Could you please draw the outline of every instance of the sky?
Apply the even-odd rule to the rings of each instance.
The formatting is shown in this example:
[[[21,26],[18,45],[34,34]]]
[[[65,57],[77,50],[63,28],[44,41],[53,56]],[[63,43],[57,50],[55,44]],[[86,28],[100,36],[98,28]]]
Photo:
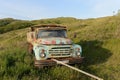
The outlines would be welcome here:
[[[5,18],[12,18],[26,20],[30,20],[45,19],[49,18],[66,17],[72,17],[80,19],[95,18],[109,16],[111,16],[117,13],[117,12],[120,8],[120,0],[0,0],[0,19]]]

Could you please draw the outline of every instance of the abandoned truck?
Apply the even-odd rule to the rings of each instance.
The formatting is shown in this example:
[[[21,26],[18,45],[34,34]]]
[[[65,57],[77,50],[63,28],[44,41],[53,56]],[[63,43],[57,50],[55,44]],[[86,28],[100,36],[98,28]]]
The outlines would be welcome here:
[[[83,57],[81,57],[82,51],[82,50],[81,46],[73,43],[67,36],[67,30],[65,26],[55,25],[36,25],[32,27],[31,27],[29,32],[27,34],[27,40],[29,44],[29,53],[33,53],[35,58],[35,59],[34,63],[36,67],[52,66],[57,64],[56,62],[52,61],[52,59],[56,59],[62,61],[63,63],[70,64],[74,64],[81,63],[83,59]]]

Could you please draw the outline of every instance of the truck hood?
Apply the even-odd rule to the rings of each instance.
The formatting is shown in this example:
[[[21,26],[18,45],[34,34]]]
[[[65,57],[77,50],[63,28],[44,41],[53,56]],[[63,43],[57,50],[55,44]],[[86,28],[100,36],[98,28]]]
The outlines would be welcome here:
[[[70,39],[64,38],[41,38],[43,39],[38,39],[36,42],[39,44],[72,44],[72,41]]]

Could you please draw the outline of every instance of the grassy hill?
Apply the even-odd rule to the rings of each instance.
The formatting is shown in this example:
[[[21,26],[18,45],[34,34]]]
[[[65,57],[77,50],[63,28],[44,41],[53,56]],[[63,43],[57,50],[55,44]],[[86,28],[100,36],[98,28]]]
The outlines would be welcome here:
[[[3,19],[0,20],[0,71],[0,80],[27,80],[25,79],[32,80],[94,80],[89,77],[75,71],[67,68],[63,66],[57,66],[49,68],[42,69],[38,69],[34,68],[33,64],[33,60],[31,60],[31,56],[29,55],[28,54],[27,49],[26,34],[28,30],[28,27],[37,24],[55,24],[66,25],[68,29],[68,36],[76,43],[81,45],[83,49],[83,56],[86,58],[83,64],[79,65],[75,65],[75,67],[77,67],[83,70],[98,76],[104,79],[105,80],[120,80],[120,48],[119,50],[120,44],[120,16],[109,16],[111,17],[107,17],[92,19],[78,19],[69,17],[65,18],[63,17],[51,19],[45,19],[30,21],[17,20],[9,18]],[[72,39],[72,36],[75,31],[77,34],[77,38]]]

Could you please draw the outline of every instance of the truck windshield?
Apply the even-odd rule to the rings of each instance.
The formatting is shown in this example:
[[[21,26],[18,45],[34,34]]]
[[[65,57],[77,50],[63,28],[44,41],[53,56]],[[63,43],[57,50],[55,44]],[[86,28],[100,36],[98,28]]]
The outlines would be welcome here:
[[[66,30],[39,30],[38,34],[38,38],[42,38],[53,37],[67,37],[66,34]]]

